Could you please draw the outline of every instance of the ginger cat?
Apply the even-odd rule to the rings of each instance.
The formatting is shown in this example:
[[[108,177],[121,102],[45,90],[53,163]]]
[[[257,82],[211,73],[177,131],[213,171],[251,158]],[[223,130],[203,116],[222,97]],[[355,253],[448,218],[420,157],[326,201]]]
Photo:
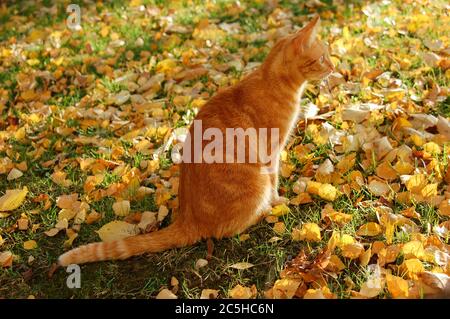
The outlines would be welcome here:
[[[182,163],[180,173],[179,200],[180,204],[179,211],[173,223],[164,229],[115,241],[94,243],[79,247],[67,252],[59,257],[59,264],[63,266],[106,260],[123,259],[149,252],[160,252],[171,248],[187,246],[203,239],[230,237],[242,232],[259,221],[270,207],[286,200],[278,196],[278,168],[268,175],[260,172],[264,164],[259,160],[255,163]],[[236,85],[221,91],[202,107],[196,118],[202,121],[203,131],[207,128],[218,128],[224,132],[226,128],[279,128],[279,133],[277,154],[277,159],[296,123],[299,99],[308,80],[320,80],[334,70],[327,48],[317,37],[320,20],[317,16],[304,27],[294,34],[281,39],[273,48],[262,65]],[[194,135],[192,126],[189,135]]]

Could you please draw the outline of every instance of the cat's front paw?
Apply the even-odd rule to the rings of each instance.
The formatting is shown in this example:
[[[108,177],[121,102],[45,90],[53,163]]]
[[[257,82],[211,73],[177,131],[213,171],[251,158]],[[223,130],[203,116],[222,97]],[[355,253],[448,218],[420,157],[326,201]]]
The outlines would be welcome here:
[[[282,204],[286,204],[286,206],[289,202],[289,199],[285,197],[281,196],[278,196],[278,195],[274,197],[271,202],[271,205],[274,206]]]

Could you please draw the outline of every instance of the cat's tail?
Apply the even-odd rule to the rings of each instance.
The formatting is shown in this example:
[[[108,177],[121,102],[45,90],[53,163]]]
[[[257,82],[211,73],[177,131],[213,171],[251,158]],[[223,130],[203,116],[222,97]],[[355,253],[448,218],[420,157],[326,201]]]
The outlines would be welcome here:
[[[179,217],[174,223],[165,228],[158,231],[146,234],[128,237],[124,239],[107,242],[100,242],[88,244],[71,250],[65,253],[59,257],[59,264],[62,266],[67,266],[71,264],[80,264],[99,261],[110,260],[123,259],[149,252],[160,252],[172,248],[182,247],[193,244],[201,238],[194,237],[195,231],[184,226]]]

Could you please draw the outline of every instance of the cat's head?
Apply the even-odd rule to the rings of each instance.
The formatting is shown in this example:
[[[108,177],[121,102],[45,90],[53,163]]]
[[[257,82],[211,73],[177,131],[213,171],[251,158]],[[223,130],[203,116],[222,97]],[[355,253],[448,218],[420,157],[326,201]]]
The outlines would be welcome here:
[[[283,51],[284,57],[283,59],[286,67],[292,72],[299,73],[297,74],[307,80],[319,80],[325,77],[329,74],[334,71],[334,66],[330,58],[329,53],[328,46],[323,42],[317,38],[318,33],[320,26],[320,17],[316,16],[304,27],[295,34],[290,36],[285,39],[286,40]]]

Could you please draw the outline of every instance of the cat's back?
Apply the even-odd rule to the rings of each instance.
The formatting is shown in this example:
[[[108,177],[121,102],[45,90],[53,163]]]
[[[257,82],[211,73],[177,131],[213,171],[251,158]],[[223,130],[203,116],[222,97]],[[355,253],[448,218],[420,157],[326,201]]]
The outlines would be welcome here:
[[[209,124],[229,124],[227,125],[237,124],[243,116],[247,113],[249,108],[253,106],[255,100],[254,95],[261,91],[258,84],[260,81],[260,74],[256,71],[243,78],[239,83],[229,87],[220,89],[200,110],[197,115],[196,120],[206,121],[204,127],[213,127]]]

